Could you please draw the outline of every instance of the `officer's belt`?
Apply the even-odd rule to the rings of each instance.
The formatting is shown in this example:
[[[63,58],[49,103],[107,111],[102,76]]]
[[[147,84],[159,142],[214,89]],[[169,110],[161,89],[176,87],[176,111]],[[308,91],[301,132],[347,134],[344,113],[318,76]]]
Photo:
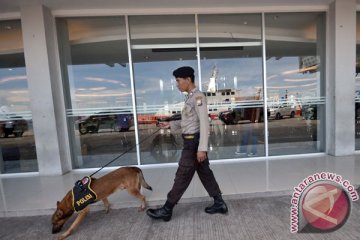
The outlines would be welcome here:
[[[195,133],[193,134],[182,134],[183,139],[185,139],[189,140],[193,139],[197,137],[199,137],[199,133]]]

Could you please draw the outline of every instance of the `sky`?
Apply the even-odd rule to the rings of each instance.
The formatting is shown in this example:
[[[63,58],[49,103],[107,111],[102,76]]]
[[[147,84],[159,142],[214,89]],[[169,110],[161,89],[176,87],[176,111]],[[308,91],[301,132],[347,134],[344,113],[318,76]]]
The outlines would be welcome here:
[[[115,107],[132,108],[131,86],[129,66],[116,64],[112,66],[104,64],[90,64],[86,65],[76,65],[68,66],[68,78],[71,96],[72,109],[110,108]],[[138,106],[156,109],[167,104],[176,104],[182,102],[184,98],[183,94],[178,91],[172,71],[180,66],[192,66],[195,70],[196,84],[199,85],[196,60],[145,62],[133,64],[136,94],[136,101]],[[251,96],[255,94],[257,89],[263,87],[262,59],[258,57],[246,58],[216,59],[201,59],[202,90],[206,91],[215,67],[217,74],[218,89],[237,88],[243,96]],[[269,99],[281,99],[286,93],[300,98],[324,96],[320,92],[320,72],[310,73],[299,73],[299,57],[284,57],[279,59],[271,58],[266,61],[267,67],[267,86]],[[5,106],[11,111],[30,111],[30,101],[25,67],[24,68],[0,69],[0,106]]]

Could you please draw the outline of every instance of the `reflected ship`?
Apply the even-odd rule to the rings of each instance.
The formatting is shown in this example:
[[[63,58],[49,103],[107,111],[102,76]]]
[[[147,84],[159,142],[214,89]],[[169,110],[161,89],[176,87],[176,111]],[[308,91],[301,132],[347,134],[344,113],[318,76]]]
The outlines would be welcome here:
[[[211,75],[207,91],[205,94],[207,98],[209,117],[214,120],[214,119],[218,119],[222,120],[225,124],[235,124],[239,121],[246,120],[253,122],[262,121],[260,120],[264,118],[261,115],[261,109],[263,105],[260,100],[261,98],[261,88],[257,88],[255,94],[251,96],[241,96],[240,89],[217,89],[217,76],[218,72],[216,66],[214,66],[212,72],[212,77]]]
[[[261,121],[260,120],[261,117],[259,111],[254,118],[253,110],[255,109],[262,108],[263,104],[260,100],[261,98],[261,88],[257,88],[255,94],[251,96],[240,96],[240,89],[217,89],[217,78],[218,72],[215,65],[212,70],[212,75],[211,75],[207,91],[204,93],[207,99],[209,117],[213,120],[218,119],[222,120],[226,124],[230,123],[232,124],[236,123],[235,120],[230,120],[225,119],[225,115],[226,116],[232,119],[249,120],[253,122]],[[155,113],[155,119],[160,119],[168,117],[177,114],[181,113],[184,103],[182,102],[180,103],[172,104],[168,104]],[[234,115],[233,117],[229,117],[229,115]]]

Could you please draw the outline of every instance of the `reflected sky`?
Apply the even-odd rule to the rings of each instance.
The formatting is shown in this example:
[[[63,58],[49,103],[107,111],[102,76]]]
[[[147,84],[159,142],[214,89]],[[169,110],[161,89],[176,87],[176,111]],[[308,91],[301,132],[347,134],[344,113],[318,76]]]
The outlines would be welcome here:
[[[89,65],[73,65],[68,67],[69,78],[73,108],[115,107],[126,106],[132,106],[129,66],[116,64],[112,66],[104,64],[93,64]],[[189,65],[195,69],[196,79],[198,85],[196,60],[183,61],[142,62],[134,64],[134,72],[137,101],[137,105],[161,105],[165,103],[177,103],[183,101],[183,95],[178,91],[172,71],[178,67]],[[213,59],[201,59],[202,79],[202,89],[206,91],[215,65],[218,73],[217,82],[218,89],[240,89],[242,94],[250,96],[255,94],[257,88],[262,88],[262,60],[259,56],[251,58]],[[308,97],[319,97],[319,83],[320,75],[319,71],[312,73],[299,73],[299,57],[270,58],[266,61],[267,67],[268,99],[278,99],[288,94],[301,98]],[[25,68],[14,68],[12,69],[0,69],[0,106],[6,106],[13,111],[23,111],[30,110],[28,87]]]
[[[20,68],[0,68],[0,106],[2,109],[6,109],[6,111],[16,112],[23,111],[30,111],[30,101],[27,80],[25,66]]]

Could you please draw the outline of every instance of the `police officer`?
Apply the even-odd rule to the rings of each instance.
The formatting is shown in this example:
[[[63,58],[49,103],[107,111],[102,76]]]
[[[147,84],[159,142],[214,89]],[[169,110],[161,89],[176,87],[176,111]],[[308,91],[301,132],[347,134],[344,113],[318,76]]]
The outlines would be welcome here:
[[[165,122],[158,124],[162,128],[170,128],[174,130],[181,129],[184,144],[173,186],[167,196],[167,200],[163,207],[155,209],[148,209],[146,214],[155,219],[162,219],[165,221],[170,221],[172,214],[172,210],[174,206],[178,202],[189,185],[196,171],[203,185],[210,196],[214,198],[214,204],[205,208],[205,212],[210,214],[219,213],[225,214],[229,211],[226,204],[222,198],[220,188],[209,165],[209,161],[207,156],[209,124],[206,97],[196,87],[194,83],[194,69],[190,67],[186,66],[175,70],[173,74],[176,79],[178,89],[182,92],[188,92],[181,116],[181,120],[169,122]]]

